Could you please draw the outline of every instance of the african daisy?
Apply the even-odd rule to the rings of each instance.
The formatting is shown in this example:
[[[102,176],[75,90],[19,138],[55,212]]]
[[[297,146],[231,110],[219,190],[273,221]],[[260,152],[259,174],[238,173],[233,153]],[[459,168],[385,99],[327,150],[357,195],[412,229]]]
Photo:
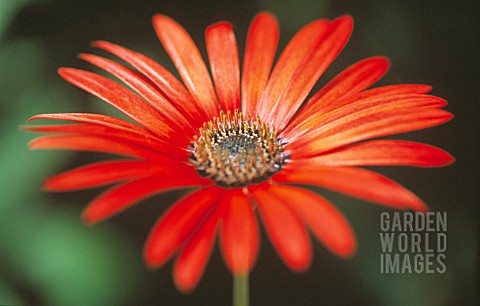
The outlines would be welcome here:
[[[47,179],[43,188],[52,191],[69,191],[111,185],[85,208],[82,219],[89,224],[99,222],[151,196],[174,189],[189,188],[190,192],[170,207],[153,227],[145,245],[145,262],[152,267],[160,267],[176,255],[172,274],[177,286],[183,292],[191,291],[202,276],[217,237],[225,265],[236,275],[247,275],[254,266],[260,243],[260,222],[281,259],[292,271],[304,271],[309,268],[312,258],[312,248],[308,231],[333,253],[341,257],[351,257],[356,249],[356,240],[350,225],[330,202],[318,194],[292,184],[319,186],[394,208],[424,211],[427,207],[417,196],[397,183],[375,172],[356,166],[391,166],[396,165],[429,167],[449,165],[454,160],[447,152],[429,145],[404,140],[370,139],[432,127],[449,121],[454,116],[442,109],[447,101],[427,94],[432,87],[421,85],[393,85],[367,89],[387,72],[390,62],[384,57],[367,58],[352,65],[307,99],[314,85],[347,43],[353,27],[352,17],[344,16],[331,21],[322,19],[308,23],[290,41],[273,66],[280,31],[276,19],[268,13],[260,13],[254,19],[249,29],[241,70],[236,40],[230,23],[224,22],[215,23],[206,30],[206,48],[210,65],[210,72],[192,39],[181,25],[164,15],[154,15],[153,24],[160,40],[178,70],[182,82],[156,62],[146,56],[109,42],[95,41],[93,45],[123,60],[129,67],[98,55],[82,54],[81,58],[113,75],[124,85],[95,73],[71,68],[58,69],[62,78],[110,104],[130,117],[134,123],[105,115],[81,113],[42,114],[29,119],[65,120],[72,124],[28,126],[26,130],[51,133],[33,140],[29,146],[34,149],[61,149],[104,152],[122,157],[80,167]]]

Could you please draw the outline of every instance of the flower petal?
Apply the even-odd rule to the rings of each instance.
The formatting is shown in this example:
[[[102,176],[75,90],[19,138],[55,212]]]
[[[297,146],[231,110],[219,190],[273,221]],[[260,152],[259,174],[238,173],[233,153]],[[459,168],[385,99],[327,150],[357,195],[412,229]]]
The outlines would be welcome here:
[[[401,109],[392,108],[379,111],[365,111],[354,113],[336,121],[324,128],[308,134],[299,142],[295,143],[295,147],[302,146],[294,151],[296,158],[316,155],[338,147],[371,138],[385,136],[423,129],[444,123],[452,119],[453,115],[443,110],[423,108]]]
[[[68,136],[76,136],[87,135],[91,137],[98,137],[98,141],[103,141],[103,139],[118,141],[122,141],[128,143],[144,148],[155,152],[148,152],[157,154],[148,154],[143,157],[150,159],[155,155],[157,160],[159,155],[169,156],[175,160],[187,160],[187,158],[190,153],[188,151],[172,145],[166,142],[159,140],[154,137],[146,137],[138,134],[102,126],[87,124],[63,124],[61,125],[25,126],[21,129],[33,132],[71,134],[73,134]]]
[[[345,15],[330,23],[323,20],[318,20],[309,24],[297,33],[286,47],[276,64],[260,102],[260,109],[259,113],[264,121],[273,125],[278,130],[282,130],[298,109],[320,76],[334,60],[346,43],[352,31],[353,21],[351,17]]]
[[[115,44],[103,41],[94,41],[91,46],[100,48],[122,59],[126,62],[131,65],[155,84],[170,101],[174,105],[190,120],[198,124],[202,123],[208,119],[194,101],[194,99],[180,81],[161,65],[149,58],[141,54]],[[199,121],[195,121],[198,117]]]
[[[221,108],[225,114],[228,110],[233,113],[235,110],[240,108],[240,77],[238,49],[236,39],[231,24],[224,22],[220,22],[209,27],[206,31],[206,42],[207,50],[214,82]]]
[[[242,73],[241,88],[242,111],[245,115],[249,114],[252,116],[256,115],[257,104],[266,86],[270,73],[275,55],[279,37],[279,27],[275,17],[268,13],[262,12],[255,17],[250,26],[246,42]]]
[[[330,111],[322,112],[308,118],[292,131],[288,133],[290,137],[285,136],[289,142],[289,149],[302,147],[294,153],[298,156],[305,156],[315,150],[317,154],[324,150],[328,150],[346,144],[369,138],[383,136],[426,128],[446,122],[453,117],[450,113],[437,109],[446,105],[446,101],[438,97],[421,94],[401,94],[389,96],[376,95],[361,99]],[[332,136],[334,141],[328,142]]]
[[[352,167],[336,167],[312,165],[307,165],[300,167],[290,166],[272,177],[272,181],[314,185],[326,188],[349,195],[398,209],[411,209],[421,211],[427,210],[427,206],[414,194],[397,183],[375,172],[364,169]]]
[[[100,152],[114,154],[118,155],[135,157],[152,160],[157,160],[164,157],[162,153],[147,149],[134,143],[120,139],[116,139],[112,137],[103,136],[81,135],[56,135],[52,136],[48,136],[38,137],[29,142],[29,149],[51,149],[74,150]]]
[[[241,274],[250,272],[254,265],[258,252],[260,235],[257,221],[253,209],[254,209],[248,198],[244,195],[241,189],[232,189],[225,200],[226,206],[220,234],[220,246],[224,260],[228,268],[235,274]]]
[[[152,229],[146,242],[145,246],[144,255],[146,264],[153,268],[158,268],[167,262],[184,244],[187,239],[192,236],[194,232],[217,203],[224,190],[216,186],[212,186],[191,193],[180,200],[166,211]]]
[[[284,203],[283,199],[270,192],[271,184],[265,183],[260,185],[250,187],[249,189],[256,202],[265,229],[272,243],[276,249],[280,257],[289,268],[297,272],[302,272],[307,270],[311,264],[312,254],[311,245],[307,230],[300,219],[290,207]]]
[[[205,110],[209,118],[212,118],[218,114],[219,110],[215,92],[207,69],[199,51],[192,39],[182,26],[172,19],[164,15],[158,14],[153,17],[154,27],[161,42],[167,52],[173,61],[186,86],[199,105]]]
[[[297,138],[311,128],[319,125],[320,119],[334,120],[330,118],[339,118],[346,115],[353,110],[358,111],[370,107],[393,102],[401,102],[399,100],[408,98],[423,99],[427,100],[431,107],[441,108],[448,103],[444,100],[433,96],[421,95],[431,90],[431,86],[412,84],[403,84],[401,85],[394,85],[384,86],[364,91],[356,94],[352,96],[332,101],[328,104],[317,105],[316,112],[307,113],[302,110],[299,115],[304,120],[295,120],[295,124],[290,124],[285,130],[281,132],[281,136],[290,139]],[[331,114],[338,114],[335,117]],[[326,122],[322,122],[324,125]]]
[[[373,115],[380,115],[384,112],[399,110],[410,110],[422,111],[422,109],[435,108],[440,108],[446,105],[446,101],[440,98],[434,96],[418,94],[404,94],[400,95],[375,95],[363,99],[355,100],[341,107],[335,107],[333,110],[325,109],[317,114],[311,116],[300,124],[295,128],[296,132],[294,136],[290,138],[290,142],[301,137],[305,138],[304,134],[313,134],[322,132],[323,129],[328,129],[335,125],[336,123],[363,116]]]
[[[432,167],[445,166],[454,162],[454,158],[447,152],[436,147],[420,143],[407,141],[395,140],[374,140],[367,142],[351,145],[329,153],[309,158],[298,160],[298,164],[326,166],[386,166],[399,165],[425,167]]]
[[[193,186],[200,186],[208,184],[208,181],[197,177],[174,174],[171,175],[148,177],[128,182],[111,188],[101,194],[86,207],[82,215],[82,219],[89,224],[95,223],[105,219],[124,210],[142,200],[154,195],[168,190],[180,188],[185,188]]]
[[[59,125],[54,125],[22,126],[21,129],[32,132],[43,133],[78,134],[75,136],[84,135],[95,136],[104,137],[120,141],[124,141],[143,147],[174,158],[174,159],[179,160],[188,156],[189,152],[172,145],[148,134],[141,135],[137,133],[129,131],[124,131],[113,128],[101,126],[93,124],[63,124]]]
[[[191,125],[181,113],[152,85],[140,75],[132,70],[114,61],[94,55],[86,54],[81,54],[80,58],[107,71],[129,86],[147,102],[158,111],[159,117],[175,130],[182,131],[186,130],[190,133],[194,133],[195,131]]]
[[[388,59],[384,57],[372,57],[360,61],[352,65],[343,71],[320,90],[306,103],[305,108],[312,112],[315,112],[323,106],[327,105],[334,101],[345,98],[362,91],[372,85],[384,75],[388,71],[390,64]]]
[[[135,132],[142,137],[152,137],[153,135],[146,130],[134,124],[124,120],[117,118],[105,115],[100,114],[80,113],[55,113],[53,114],[42,114],[31,117],[28,122],[41,119],[60,120],[70,121],[82,123],[88,123],[111,128],[123,133],[126,132]]]
[[[352,65],[343,71],[320,90],[310,99],[306,102],[304,106],[289,124],[286,129],[287,130],[292,127],[303,121],[308,117],[322,110],[322,108],[337,100],[343,99],[351,96],[369,87],[382,77],[388,70],[390,64],[388,59],[384,57],[372,57],[360,61]]]
[[[77,69],[69,68],[61,68],[59,71],[60,76],[74,85],[94,95],[112,105],[143,126],[163,138],[174,140],[182,139],[182,137],[169,138],[169,134],[174,132],[166,123],[158,119],[159,113],[145,102],[126,88],[111,80],[94,73]]]
[[[91,164],[73,169],[54,176],[47,179],[43,185],[44,189],[50,191],[69,191],[96,187],[120,181],[136,179],[149,176],[167,175],[178,170],[179,174],[187,166],[181,163],[166,158],[163,163],[159,162],[134,161],[130,160],[119,160],[102,162]]]
[[[176,286],[179,290],[185,293],[191,292],[195,288],[204,272],[215,242],[215,236],[224,207],[223,202],[215,206],[212,212],[207,216],[205,220],[193,234],[180,254],[174,264],[173,269],[173,275]]]
[[[308,190],[296,187],[283,185],[272,185],[269,191],[283,199],[284,203],[294,210],[308,226],[319,241],[323,243],[330,251],[341,257],[352,257],[356,250],[356,242],[355,235],[351,227],[342,214],[328,201],[319,195]]]

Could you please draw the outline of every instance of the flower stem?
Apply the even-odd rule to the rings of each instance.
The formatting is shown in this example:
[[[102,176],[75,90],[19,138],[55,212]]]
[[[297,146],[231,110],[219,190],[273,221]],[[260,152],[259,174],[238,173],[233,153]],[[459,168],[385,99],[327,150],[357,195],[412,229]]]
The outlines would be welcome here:
[[[234,274],[233,287],[234,285],[233,292],[233,306],[248,306],[249,304],[249,284],[248,273],[244,273],[246,274]]]

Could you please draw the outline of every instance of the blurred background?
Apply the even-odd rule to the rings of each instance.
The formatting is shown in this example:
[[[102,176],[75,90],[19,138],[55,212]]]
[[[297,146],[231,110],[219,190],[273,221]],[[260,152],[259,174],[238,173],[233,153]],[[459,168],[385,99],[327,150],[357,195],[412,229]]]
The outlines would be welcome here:
[[[63,81],[55,74],[58,67],[66,66],[93,69],[75,57],[81,52],[100,52],[89,47],[90,41],[102,38],[144,53],[174,71],[151,26],[151,18],[154,13],[164,13],[179,21],[192,35],[205,55],[204,28],[215,21],[228,20],[234,24],[239,45],[242,50],[250,20],[259,10],[268,10],[277,15],[282,29],[280,50],[300,27],[317,18],[351,14],[355,20],[355,28],[349,44],[320,80],[317,88],[352,63],[371,55],[388,55],[394,67],[378,84],[417,83],[433,85],[432,93],[450,101],[446,109],[457,115],[454,120],[442,126],[401,136],[401,138],[425,142],[444,148],[457,157],[457,162],[449,168],[425,169],[399,167],[377,169],[409,188],[427,202],[433,211],[447,211],[448,218],[446,274],[380,274],[379,215],[385,208],[323,190],[316,190],[333,201],[349,219],[358,236],[359,248],[356,257],[347,261],[335,257],[318,243],[314,243],[314,260],[311,270],[301,275],[292,273],[281,262],[264,235],[257,265],[251,276],[251,305],[478,305],[478,206],[479,62],[478,58],[480,21],[479,1],[391,1],[387,0],[355,1],[297,0],[225,1],[35,0],[0,0],[0,299],[0,304],[27,305],[229,305],[231,300],[231,276],[225,267],[217,248],[197,289],[191,295],[182,295],[175,289],[171,276],[171,263],[153,272],[142,265],[143,244],[150,228],[162,213],[183,192],[172,192],[152,198],[98,225],[87,227],[79,219],[82,208],[103,189],[57,194],[43,192],[40,188],[42,179],[69,168],[105,158],[100,154],[48,151],[29,151],[26,143],[35,136],[18,130],[32,114],[57,112],[88,112],[117,113],[100,101]]]

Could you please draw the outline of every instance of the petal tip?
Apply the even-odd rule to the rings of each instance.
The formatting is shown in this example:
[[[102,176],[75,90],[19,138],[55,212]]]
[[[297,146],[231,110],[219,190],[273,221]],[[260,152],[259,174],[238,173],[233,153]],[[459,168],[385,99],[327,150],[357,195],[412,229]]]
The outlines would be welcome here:
[[[100,212],[95,212],[92,208],[92,206],[88,206],[86,207],[85,207],[81,214],[80,218],[85,225],[91,226],[96,224],[102,221],[110,216],[110,215],[103,214]]]
[[[223,28],[227,30],[231,30],[233,27],[231,23],[227,21],[219,21],[219,22],[212,24],[206,28],[206,33],[211,32],[211,31],[219,28]]]
[[[310,268],[312,264],[312,256],[307,257],[309,258],[303,259],[303,258],[298,260],[297,262],[290,262],[288,263],[288,267],[294,272],[300,274],[307,272]]]
[[[24,122],[27,123],[28,123],[34,120],[36,120],[42,115],[36,115],[34,116],[33,116],[29,118]],[[22,125],[22,126],[19,127],[22,128],[29,129],[28,128],[28,126],[26,126]],[[21,129],[23,130],[25,129]]]
[[[152,237],[148,237],[146,241],[143,250],[143,260],[144,264],[148,269],[153,270],[158,269],[161,265],[161,264],[154,254],[156,253],[153,250],[153,245],[151,242]]]
[[[422,199],[417,198],[417,201],[410,203],[405,207],[402,209],[407,210],[413,210],[419,212],[426,212],[430,210],[430,209],[426,203],[421,200]]]
[[[164,14],[155,14],[154,16],[153,14],[152,20],[153,24],[158,26],[159,25],[163,23],[172,23],[176,24],[177,22],[173,20],[173,19],[168,16]]]
[[[41,186],[41,189],[46,192],[52,192],[56,190],[51,186],[50,181],[51,180],[47,179],[45,180],[44,180]]]
[[[336,255],[345,260],[349,260],[353,258],[356,255],[357,251],[357,243],[355,238],[354,240],[344,245],[338,251],[337,249]]]
[[[78,69],[66,67],[62,67],[57,69],[57,72],[63,79],[68,80],[69,77],[75,73]]]
[[[452,155],[450,153],[446,152],[446,154],[444,162],[441,166],[448,166],[456,162],[456,158]]]
[[[344,15],[343,15],[336,18],[333,22],[338,22],[346,25],[347,27],[352,28],[353,28],[354,24],[354,20],[352,16],[348,14]]]
[[[195,288],[197,284],[197,282],[193,282],[192,280],[188,279],[181,278],[175,275],[174,274],[173,280],[174,278],[174,283],[177,290],[183,294],[191,294]]]
[[[371,58],[372,60],[376,61],[377,64],[388,69],[391,65],[392,64],[390,58],[389,58],[385,56],[376,56]]]
[[[261,11],[263,12],[259,12],[253,19],[252,24],[259,23],[271,24],[275,26],[276,27],[278,27],[278,21],[275,15],[267,11]]]
[[[161,265],[150,255],[147,249],[145,249],[144,252],[143,260],[144,264],[147,268],[151,270],[155,270],[159,268]]]
[[[30,140],[27,145],[27,148],[31,150],[33,150],[38,148],[38,139],[40,138],[36,138],[31,140]]]
[[[100,48],[104,45],[109,44],[108,42],[101,40],[95,40],[90,42],[90,46],[96,48]]]
[[[268,11],[262,11],[258,13],[255,17],[256,18],[260,18],[258,17],[265,18],[271,18],[276,19],[275,15],[274,15]]]
[[[79,53],[77,56],[78,58],[88,62],[95,57],[94,55],[85,53]]]
[[[98,223],[99,220],[94,220],[96,219],[91,216],[90,217],[86,211],[84,211],[81,215],[81,217],[80,218],[83,223],[88,226],[91,226],[97,223]]]

